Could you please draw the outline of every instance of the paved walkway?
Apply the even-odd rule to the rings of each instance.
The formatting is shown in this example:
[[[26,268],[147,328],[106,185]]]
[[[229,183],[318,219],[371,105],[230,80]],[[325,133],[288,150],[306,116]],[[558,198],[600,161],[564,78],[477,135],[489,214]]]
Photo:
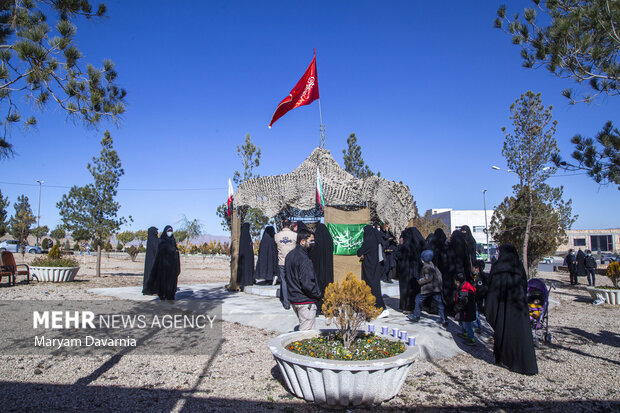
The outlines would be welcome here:
[[[277,298],[229,292],[224,288],[225,283],[213,283],[209,284],[179,285],[179,290],[176,295],[177,302],[181,300],[213,300],[222,305],[222,316],[225,321],[238,323],[249,326],[283,333],[292,331],[298,325],[297,318],[292,310],[285,310]],[[381,332],[381,326],[388,326],[391,334],[393,328],[407,331],[409,337],[416,337],[416,345],[420,346],[421,357],[427,359],[437,359],[448,358],[463,352],[464,346],[461,339],[455,335],[460,331],[459,326],[451,320],[448,329],[443,328],[436,322],[438,316],[422,314],[422,319],[417,323],[411,323],[404,314],[397,311],[399,301],[398,297],[390,297],[384,296],[384,300],[389,309],[390,317],[374,320],[375,332]],[[158,299],[152,296],[143,296],[141,292],[142,286],[133,287],[105,288],[88,289],[97,295],[114,297],[125,300],[146,301]],[[334,328],[334,325],[327,325],[327,320],[321,315],[316,322],[316,328]],[[488,334],[482,334],[481,339],[485,341],[489,338]],[[482,329],[489,334],[488,326]]]

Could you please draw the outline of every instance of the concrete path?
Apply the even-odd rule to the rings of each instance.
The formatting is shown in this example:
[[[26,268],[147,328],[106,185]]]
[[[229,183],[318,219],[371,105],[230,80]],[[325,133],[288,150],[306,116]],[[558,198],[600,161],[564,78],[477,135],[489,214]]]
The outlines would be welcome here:
[[[180,285],[176,297],[177,302],[184,300],[212,300],[218,302],[222,305],[222,317],[225,321],[238,323],[249,326],[283,333],[293,331],[298,324],[297,318],[292,310],[285,310],[278,299],[272,297],[252,295],[241,292],[237,293],[228,292],[224,287],[225,283]],[[391,334],[393,327],[407,332],[409,337],[416,337],[416,345],[420,346],[421,357],[430,360],[448,358],[463,352],[465,347],[461,339],[456,335],[460,330],[459,326],[451,320],[448,329],[443,328],[436,322],[438,316],[423,314],[419,323],[411,323],[404,314],[397,311],[399,301],[398,297],[390,297],[384,296],[384,300],[389,309],[390,317],[374,320],[375,331],[380,334],[382,326],[387,326]],[[98,295],[114,297],[125,300],[146,301],[157,299],[156,297],[142,295],[140,286],[133,287],[105,288],[88,289],[88,291]],[[334,324],[328,325],[324,316],[317,317],[316,328],[334,328]],[[486,342],[489,337],[489,329],[487,325],[482,330],[488,334],[482,334],[479,338]]]

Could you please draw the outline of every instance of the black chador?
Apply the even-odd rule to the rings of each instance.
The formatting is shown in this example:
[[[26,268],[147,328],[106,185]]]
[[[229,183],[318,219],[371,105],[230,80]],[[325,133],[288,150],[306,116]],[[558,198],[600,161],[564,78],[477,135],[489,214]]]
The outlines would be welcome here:
[[[392,275],[393,271],[396,266],[395,254],[397,247],[394,237],[390,230],[386,228],[380,230],[381,239],[381,243],[383,248],[384,256],[384,261],[382,279],[390,283],[392,282]]]
[[[442,282],[443,286],[442,291],[442,297],[444,301],[446,314],[450,316],[454,316],[454,298],[456,291],[454,280],[455,272],[450,270],[449,253],[448,243],[446,234],[441,228],[437,228],[434,233],[432,250],[434,251],[433,262],[442,274]]]
[[[254,262],[254,256],[252,240],[250,234],[250,223],[243,223],[240,230],[239,249],[237,276],[237,282],[241,288],[253,284]]]
[[[419,287],[415,278],[413,269],[416,265],[415,258],[415,244],[413,234],[413,228],[407,228],[401,232],[398,249],[396,253],[397,271],[399,282],[400,299],[399,306],[400,310],[406,313],[412,313],[414,308],[415,286]]]
[[[473,264],[476,260],[476,246],[477,244],[475,239],[472,234],[470,227],[467,225],[463,225],[461,228],[461,232],[464,236],[467,248],[467,252],[470,259],[470,263]]]
[[[274,240],[275,230],[273,226],[267,226],[264,231],[263,236],[259,244],[258,257],[254,274],[254,279],[259,280],[259,279],[264,280],[268,283],[271,284],[275,276],[278,276],[277,248]]]
[[[176,242],[173,236],[172,227],[167,225],[161,234],[154,263],[149,281],[153,287],[152,290],[156,291],[161,300],[174,300],[177,288],[177,283],[180,272],[180,258]]]
[[[320,289],[323,295],[327,286],[334,281],[333,262],[333,240],[326,226],[318,222],[315,233],[315,244],[309,252],[309,256],[313,265]]]
[[[157,227],[150,227],[147,232],[148,236],[147,237],[146,252],[144,269],[143,282],[143,289],[142,291],[143,295],[154,295],[157,291],[149,289],[149,280],[151,276],[151,272],[156,257],[159,241],[157,234]]]
[[[486,318],[494,331],[494,351],[496,364],[502,363],[514,372],[531,375],[537,374],[538,370],[529,319],[527,296],[527,277],[515,247],[509,244],[499,246],[499,258],[492,266],[489,280],[488,292],[486,296]]]
[[[372,225],[366,225],[363,230],[363,241],[362,245],[357,252],[358,256],[363,257],[362,264],[362,280],[366,282],[370,287],[372,293],[376,300],[376,308],[386,308],[382,297],[381,286],[382,267],[379,261],[379,255],[380,245],[379,232]]]

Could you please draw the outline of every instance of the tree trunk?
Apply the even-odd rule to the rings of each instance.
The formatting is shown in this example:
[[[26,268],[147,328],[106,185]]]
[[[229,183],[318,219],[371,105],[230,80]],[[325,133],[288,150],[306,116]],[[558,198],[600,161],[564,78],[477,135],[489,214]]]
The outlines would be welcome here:
[[[96,272],[96,276],[99,277],[101,276],[101,242],[97,242],[97,253]]]
[[[239,291],[239,286],[237,282],[238,259],[239,249],[240,225],[240,220],[237,214],[237,209],[233,208],[232,212],[231,221],[231,242],[230,246],[231,258],[231,276],[229,284],[225,287],[230,291]]]
[[[526,269],[528,280],[530,277],[530,269],[528,263],[528,247],[531,228],[532,220],[532,201],[531,188],[528,195],[529,199],[528,217],[525,232],[523,245],[522,250],[522,259],[525,271]]]

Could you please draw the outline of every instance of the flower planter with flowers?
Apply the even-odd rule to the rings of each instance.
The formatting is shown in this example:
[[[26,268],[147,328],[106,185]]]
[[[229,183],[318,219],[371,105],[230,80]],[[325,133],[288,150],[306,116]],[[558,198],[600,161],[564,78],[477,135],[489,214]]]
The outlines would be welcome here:
[[[79,265],[76,259],[72,258],[61,258],[59,248],[56,244],[50,251],[46,257],[38,257],[33,260],[30,265],[30,273],[32,277],[40,282],[68,282],[73,281],[79,270]]]
[[[419,354],[418,348],[407,346],[396,338],[384,337],[361,333],[359,329],[364,322],[371,320],[382,312],[374,306],[375,300],[366,284],[349,273],[342,283],[331,283],[326,290],[323,308],[325,316],[335,322],[339,330],[309,331],[302,331],[283,334],[271,340],[269,346],[290,392],[303,399],[323,405],[340,407],[378,404],[395,396],[400,390],[412,365]]]
[[[612,287],[587,287],[586,289],[594,300],[603,299],[607,304],[620,305],[620,262],[615,261],[609,264],[606,270],[606,275],[612,282],[614,286]]]

